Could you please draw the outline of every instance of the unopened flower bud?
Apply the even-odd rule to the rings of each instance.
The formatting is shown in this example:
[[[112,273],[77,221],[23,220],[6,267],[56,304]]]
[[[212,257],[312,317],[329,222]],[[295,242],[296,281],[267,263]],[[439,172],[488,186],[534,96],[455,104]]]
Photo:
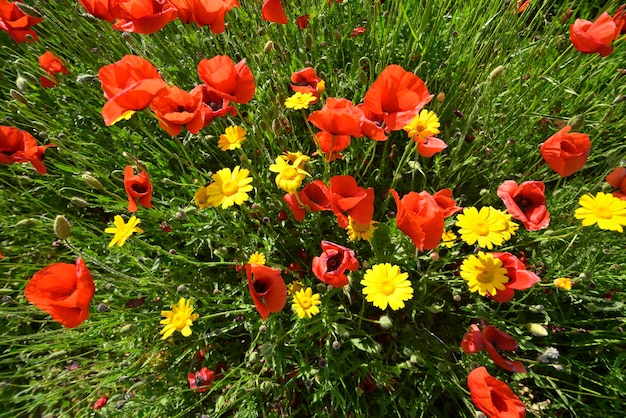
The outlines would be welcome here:
[[[62,215],[58,215],[55,219],[54,224],[54,231],[57,237],[62,240],[69,238],[71,232],[71,228],[69,223],[67,219]]]
[[[360,81],[363,85],[367,85],[368,83],[368,76],[366,72],[362,70],[361,70],[359,74],[359,77]]]
[[[18,76],[15,82],[17,89],[21,91],[25,91],[28,88],[29,82],[27,79],[21,76]]]
[[[444,101],[445,99],[445,93],[443,92],[439,92],[436,97],[436,101],[440,103]]]
[[[540,324],[536,323],[529,323],[527,324],[526,325],[527,329],[535,336],[542,337],[548,336],[548,332],[546,328]]]
[[[273,41],[269,40],[265,45],[263,49],[263,51],[265,54],[269,54],[272,50],[274,46],[274,45]]]
[[[35,8],[26,4],[20,2],[16,2],[17,7],[23,12],[28,15],[40,18],[42,17],[42,14]]]
[[[492,71],[489,75],[489,80],[492,81],[496,79],[501,75],[504,70],[504,66],[500,65],[493,70]]]
[[[81,74],[77,76],[76,81],[78,83],[92,83],[99,82],[98,76],[97,75],[85,74]]]
[[[18,91],[14,89],[10,89],[10,94],[13,99],[20,103],[24,104],[28,104],[28,102],[26,98]]]
[[[336,341],[333,341],[332,345],[331,345],[334,350],[338,350],[341,346],[341,345],[339,341],[335,340]]]
[[[100,190],[104,190],[104,188],[100,181],[96,178],[90,173],[89,172],[85,172],[82,176],[83,181],[89,186],[95,189]]]
[[[305,45],[307,50],[310,51],[312,48],[313,40],[312,42],[312,37],[309,35],[307,35],[305,39]]]
[[[393,325],[393,324],[389,316],[388,315],[384,315],[379,318],[379,325],[384,329],[390,329]]]
[[[568,125],[573,129],[571,130],[577,130],[583,126],[585,122],[585,116],[582,114],[578,114],[573,117],[568,121]]]
[[[335,29],[333,33],[334,38],[336,42],[341,42],[342,38],[341,33],[337,30]]]

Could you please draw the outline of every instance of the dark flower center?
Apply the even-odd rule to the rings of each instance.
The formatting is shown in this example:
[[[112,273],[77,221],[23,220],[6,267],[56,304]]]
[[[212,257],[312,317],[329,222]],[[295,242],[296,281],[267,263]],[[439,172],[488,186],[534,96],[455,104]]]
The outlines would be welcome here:
[[[137,193],[146,193],[147,191],[147,187],[143,185],[139,184],[133,184],[131,187],[131,189]]]
[[[212,101],[209,104],[208,102],[208,106],[214,111],[220,110],[222,107],[222,105],[223,104]]]
[[[342,260],[344,255],[340,252],[339,252],[331,257],[329,257],[326,263],[327,267],[327,271],[331,272],[337,270],[341,265]]]
[[[253,283],[253,287],[256,293],[261,294],[262,294],[266,293],[269,289],[269,287],[267,283],[260,281],[259,282],[258,280]]]

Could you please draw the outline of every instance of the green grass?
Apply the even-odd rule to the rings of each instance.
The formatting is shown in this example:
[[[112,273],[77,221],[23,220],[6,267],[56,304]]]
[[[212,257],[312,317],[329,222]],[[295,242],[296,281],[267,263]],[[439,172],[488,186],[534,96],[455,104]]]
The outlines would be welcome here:
[[[583,226],[573,215],[582,194],[612,190],[603,178],[626,160],[624,83],[625,37],[616,40],[611,56],[583,55],[570,46],[569,25],[577,18],[594,20],[604,9],[613,14],[619,2],[532,1],[525,13],[515,14],[515,2],[455,1],[346,1],[328,6],[324,0],[284,2],[291,23],[284,26],[262,21],[259,1],[240,0],[241,7],[228,12],[223,35],[175,21],[153,35],[121,34],[108,23],[87,17],[77,1],[28,1],[45,19],[35,27],[40,42],[18,44],[0,32],[0,122],[31,132],[39,142],[58,145],[46,151],[47,175],[38,175],[28,164],[0,165],[0,315],[0,402],[3,416],[349,416],[475,416],[465,378],[476,362],[507,383],[523,400],[530,416],[621,416],[626,391],[624,325],[626,251],[623,234]],[[432,94],[445,93],[445,99],[428,105],[439,117],[447,150],[429,160],[414,154],[402,161],[407,140],[404,132],[393,132],[385,143],[354,137],[343,158],[326,165],[319,156],[309,162],[310,178],[326,181],[333,175],[353,174],[361,186],[376,189],[375,214],[381,232],[371,246],[367,241],[350,242],[329,212],[308,214],[304,222],[277,219],[286,208],[268,166],[284,151],[316,152],[304,115],[322,106],[302,112],[285,109],[291,73],[311,65],[326,82],[326,97],[343,97],[359,103],[382,69],[394,63],[422,77]],[[475,247],[458,243],[453,249],[417,254],[411,241],[398,230],[392,216],[396,204],[385,194],[393,181],[400,193],[451,188],[460,205],[504,207],[495,190],[504,180],[543,180],[552,221],[545,231],[520,231],[499,250],[525,254],[529,266],[543,281],[503,305],[471,293],[458,275],[459,265]],[[106,128],[100,112],[105,101],[97,72],[129,53],[152,61],[167,82],[188,90],[201,83],[195,70],[200,59],[222,54],[248,61],[258,87],[251,103],[237,106],[240,116],[218,120],[195,136],[185,132],[171,139],[148,110]],[[88,322],[67,330],[25,300],[24,287],[35,272],[52,263],[73,261],[83,255],[97,285]],[[299,320],[288,306],[263,322],[253,306],[244,274],[235,270],[255,251],[264,252],[270,266],[287,270],[292,262],[302,265],[302,275],[283,273],[286,284],[298,279],[322,293],[321,313],[309,320]],[[360,283],[367,264],[392,262],[408,272],[416,294],[403,310],[386,312],[393,325],[383,329],[378,319],[384,312],[365,301]],[[136,212],[146,233],[134,235],[123,247],[107,248],[111,236],[103,232],[117,215],[127,213],[122,170],[137,159],[146,166],[154,185],[153,209]],[[584,169],[563,180],[543,162],[537,146],[574,119],[591,138],[592,150]],[[515,375],[498,369],[485,353],[464,355],[459,344],[470,325],[482,319],[517,338],[520,348],[509,356],[524,363],[529,373]],[[256,188],[244,206],[196,210],[192,195],[222,167],[249,167]],[[320,254],[323,239],[353,248],[361,264],[348,289],[327,291],[311,272],[311,258]],[[159,338],[161,313],[181,297],[191,298],[198,317],[190,337]],[[51,89],[40,88],[37,58],[47,49],[63,59],[72,73]],[[197,350],[206,353],[205,367],[226,366],[221,377],[203,394],[188,389],[187,372],[198,370]],[[223,152],[216,146],[220,133],[236,123],[249,131],[241,152]],[[56,243],[53,221],[61,213],[72,223],[70,240]],[[536,360],[547,346],[559,349],[559,369]],[[556,290],[550,283],[557,277],[571,277],[577,283],[571,291]],[[525,324],[541,323],[550,331],[546,337],[532,336]],[[301,31],[292,21],[301,14],[310,13],[310,27]],[[93,189],[82,178],[87,171],[99,180],[104,190]],[[93,412],[93,403],[103,395],[111,398],[103,409]],[[350,32],[363,25],[365,34],[351,39]],[[18,90],[28,103],[16,101],[10,89]],[[173,228],[169,235],[158,227],[164,221]],[[268,40],[275,45],[264,53]]]

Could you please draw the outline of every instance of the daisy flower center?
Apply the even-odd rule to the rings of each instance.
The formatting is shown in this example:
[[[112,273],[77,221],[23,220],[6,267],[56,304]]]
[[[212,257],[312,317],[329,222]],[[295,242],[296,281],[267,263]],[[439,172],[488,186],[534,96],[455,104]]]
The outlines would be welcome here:
[[[172,324],[175,328],[179,329],[183,328],[186,324],[187,317],[186,313],[182,312],[178,312],[173,316],[172,320]]]
[[[389,280],[381,282],[380,285],[380,292],[386,296],[393,294],[396,288],[396,286],[394,282]]]
[[[481,222],[481,223],[476,224],[475,229],[476,230],[474,230],[476,234],[482,236],[486,236],[489,234],[490,230],[489,226],[486,224]]]
[[[233,180],[228,180],[222,184],[222,191],[225,196],[230,196],[234,194],[238,191],[238,182]]]
[[[286,166],[282,171],[281,173],[282,177],[288,180],[292,180],[298,177],[298,173],[296,169],[294,167],[290,166]]]
[[[597,207],[594,212],[594,214],[597,218],[604,219],[611,219],[613,216],[613,212],[610,210],[606,208],[602,207]]]

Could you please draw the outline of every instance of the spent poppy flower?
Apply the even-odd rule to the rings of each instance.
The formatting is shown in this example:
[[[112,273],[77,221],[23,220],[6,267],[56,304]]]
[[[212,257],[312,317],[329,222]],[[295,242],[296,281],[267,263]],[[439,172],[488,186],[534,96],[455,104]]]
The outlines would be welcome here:
[[[113,26],[114,29],[125,32],[131,32],[141,34],[152,34],[159,31],[168,23],[176,19],[178,14],[177,8],[168,0],[117,0],[116,5],[115,14],[116,20]]]
[[[507,252],[495,252],[490,254],[496,259],[499,259],[502,263],[502,267],[507,270],[508,282],[504,283],[505,289],[503,290],[499,290],[493,295],[489,293],[487,295],[497,302],[502,303],[510,301],[514,295],[514,290],[525,290],[530,288],[536,283],[540,281],[540,278],[535,274],[527,270],[523,262],[517,257]]]
[[[229,116],[237,116],[237,111],[234,106],[230,105],[230,102],[219,95],[214,91],[210,90],[206,85],[202,84],[195,87],[189,92],[193,97],[197,94],[201,95],[204,106],[202,110],[203,120],[203,127],[210,125],[215,118]]]
[[[314,257],[312,263],[312,271],[318,279],[337,288],[343,287],[350,282],[345,274],[346,270],[355,271],[359,268],[359,263],[355,256],[354,251],[350,249],[328,241],[322,241],[321,245],[323,252],[319,257]]]
[[[288,20],[286,16],[282,5],[280,0],[264,0],[262,7],[262,18],[267,21],[282,24],[287,24]]]
[[[45,150],[49,147],[54,147],[54,144],[42,145],[37,145],[37,142],[33,136],[27,132],[11,126],[0,126],[0,163],[4,164],[23,163],[31,163],[35,169],[40,174],[45,174],[47,170],[43,162],[44,154]]]
[[[221,55],[208,59],[202,59],[198,65],[198,74],[200,78],[205,84],[206,88],[214,92],[221,98],[240,104],[244,104],[250,101],[254,95],[256,87],[253,75],[249,67],[245,64],[246,60],[243,59],[235,65],[230,57]]]
[[[272,313],[279,312],[285,306],[287,298],[287,288],[281,274],[280,270],[257,264],[246,264],[245,267],[249,290],[256,308],[264,321]]]
[[[138,174],[134,175],[134,171],[132,166],[126,166],[124,172],[124,187],[127,194],[129,203],[128,210],[130,212],[136,212],[138,208],[136,201],[138,200],[140,205],[146,208],[152,208],[151,199],[152,201],[152,186],[148,174],[144,171],[140,171]]]
[[[110,126],[122,119],[129,119],[134,112],[147,108],[155,97],[160,93],[168,89],[168,85],[162,79],[155,67],[145,59],[134,55],[127,55],[115,63],[99,68],[98,77],[101,82],[106,102],[102,109],[102,113],[106,126]]]
[[[190,388],[198,392],[204,392],[208,390],[212,384],[215,378],[215,373],[211,370],[206,367],[202,367],[201,369],[194,373],[188,373],[187,379],[189,383]]]
[[[116,18],[116,7],[119,0],[78,0],[88,13],[95,17],[112,23]]]
[[[606,176],[605,180],[613,187],[619,189],[619,190],[612,192],[613,196],[620,198],[622,200],[626,200],[626,167],[617,167],[610,173]]]
[[[39,57],[38,60],[40,66],[45,72],[51,76],[51,77],[40,76],[40,82],[44,88],[48,88],[52,87],[58,83],[58,81],[55,76],[57,74],[62,73],[67,75],[71,75],[69,71],[64,65],[63,61],[59,58],[49,51],[47,51]]]
[[[524,404],[504,382],[490,375],[485,367],[481,366],[471,371],[467,378],[467,383],[469,388],[472,401],[476,407],[486,414],[490,418],[524,418],[526,415]]]
[[[411,239],[419,251],[434,249],[440,242],[444,229],[444,210],[439,206],[434,198],[425,191],[419,192],[410,192],[406,194],[400,199],[398,193],[392,189],[390,191],[396,203],[397,207],[396,224],[401,231]]]
[[[524,373],[526,370],[520,361],[513,361],[503,358],[498,351],[512,351],[517,349],[518,345],[516,340],[508,334],[491,325],[487,326],[481,330],[477,324],[472,324],[469,331],[465,334],[461,343],[461,347],[466,354],[472,354],[483,350],[487,351],[491,359],[500,367],[508,371]]]
[[[79,325],[89,317],[89,306],[95,291],[95,286],[91,274],[83,260],[79,257],[75,264],[57,263],[50,265],[35,273],[26,286],[25,291],[26,299],[40,309],[50,314],[53,319],[61,323],[64,327],[73,328]]]
[[[38,37],[32,26],[40,23],[43,19],[38,17],[30,16],[25,13],[17,6],[18,2],[10,2],[7,0],[0,0],[0,30],[6,31],[16,43],[37,41]]]
[[[295,22],[298,27],[303,30],[307,28],[309,23],[310,16],[309,14],[305,14],[296,18]]]
[[[588,54],[598,53],[601,57],[605,57],[613,52],[612,42],[619,37],[621,29],[613,18],[608,13],[604,12],[593,22],[582,19],[576,19],[574,23],[570,27],[570,39],[573,45],[578,51]]]
[[[550,221],[550,214],[547,209],[546,204],[546,199],[544,194],[545,186],[543,182],[539,181],[526,181],[518,185],[514,180],[507,180],[498,187],[497,194],[503,201],[509,213],[515,219],[521,222],[530,231],[534,231],[547,228]]]
[[[339,226],[344,229],[348,226],[349,222],[348,216],[352,217],[355,221],[361,224],[369,224],[372,220],[374,209],[374,191],[371,187],[367,189],[360,187],[352,176],[346,175],[344,176],[333,176],[330,180],[329,194],[331,201],[332,209],[336,216]]]
[[[571,126],[565,126],[540,145],[540,153],[542,157],[550,167],[562,177],[566,177],[580,170],[585,164],[590,153],[591,143],[588,135],[581,133],[571,132]]]
[[[179,135],[184,125],[190,133],[195,134],[199,132],[204,126],[204,106],[202,92],[198,90],[191,94],[173,85],[163,92],[150,103],[150,107],[155,113],[159,121],[159,125],[173,136]]]
[[[457,206],[456,202],[453,197],[453,192],[449,189],[445,188],[436,192],[432,196],[439,207],[442,209],[444,218],[446,218],[454,214],[462,211],[464,208]]]

